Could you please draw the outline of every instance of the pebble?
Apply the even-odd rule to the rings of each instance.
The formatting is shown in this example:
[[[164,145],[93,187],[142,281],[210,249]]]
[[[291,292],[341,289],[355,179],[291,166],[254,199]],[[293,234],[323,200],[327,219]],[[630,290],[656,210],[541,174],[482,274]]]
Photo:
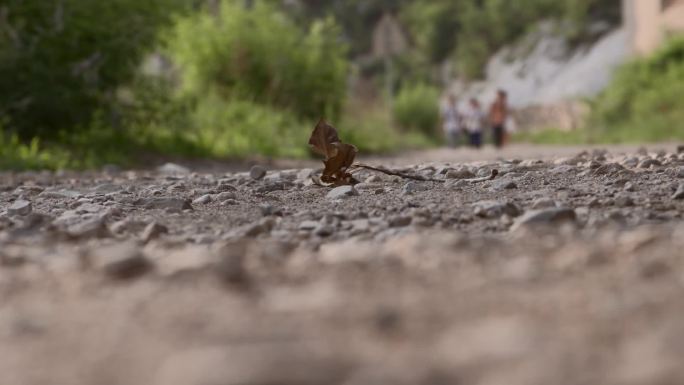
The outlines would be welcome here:
[[[457,169],[453,169],[446,172],[446,179],[468,179],[475,178],[475,173],[474,175],[471,171],[464,167]]]
[[[512,228],[514,230],[526,226],[535,226],[542,225],[559,224],[567,222],[575,222],[577,218],[577,214],[573,209],[565,208],[556,208],[552,209],[547,209],[528,211],[516,220]]]
[[[597,176],[606,175],[612,176],[623,172],[627,170],[621,165],[616,163],[608,163],[594,170],[593,170],[592,174]]]
[[[16,200],[7,210],[7,214],[13,216],[24,216],[30,214],[32,211],[32,203],[28,201],[24,200]]]
[[[492,188],[496,191],[501,191],[505,190],[516,189],[518,188],[517,184],[513,181],[503,179],[505,180],[499,180],[494,182]]]
[[[67,232],[71,237],[80,239],[87,238],[107,238],[112,236],[103,219],[96,217],[79,222],[68,227]]]
[[[428,186],[424,183],[420,183],[411,181],[405,184],[402,189],[402,194],[405,195],[411,195],[419,192],[423,192],[428,190]]]
[[[170,198],[161,197],[157,198],[148,198],[137,201],[137,205],[142,206],[147,209],[164,209],[179,212],[185,210],[192,210],[192,206],[188,200],[179,198]]]
[[[393,228],[406,227],[410,225],[413,219],[412,217],[408,216],[397,216],[390,218],[388,222],[389,226],[389,227]]]
[[[474,215],[485,218],[497,218],[506,215],[513,217],[517,217],[522,213],[518,206],[511,202],[488,200],[490,201],[481,201],[473,204],[474,210]]]
[[[318,227],[319,223],[315,221],[304,221],[299,224],[298,228],[299,230],[308,231],[312,231]]]
[[[321,237],[328,237],[334,234],[334,230],[332,226],[321,224],[317,226],[317,227],[314,231],[314,235]]]
[[[277,182],[272,182],[274,183],[269,183],[263,186],[259,187],[255,190],[258,193],[264,194],[276,191],[280,191],[285,190],[285,186],[283,183]]]
[[[647,169],[652,167],[656,167],[663,166],[661,162],[655,159],[645,159],[639,163],[638,168]]]
[[[259,205],[259,208],[263,216],[281,216],[283,215],[283,211],[279,208],[267,203]]]
[[[310,180],[311,177],[314,171],[313,169],[307,168],[299,171],[296,176],[298,180],[302,181],[302,182]]]
[[[233,200],[237,198],[236,194],[234,192],[230,192],[227,191],[219,193],[216,197],[215,197],[217,201],[222,202],[224,202],[228,200],[233,199]]]
[[[255,165],[250,169],[249,174],[250,178],[254,180],[258,180],[263,179],[266,175],[267,171],[264,167],[257,165]]]
[[[467,181],[462,179],[457,179],[459,180],[453,180],[446,182],[445,187],[452,189],[461,189],[466,187],[470,185],[471,184]]]
[[[124,243],[108,246],[100,246],[96,249],[91,251],[91,256],[96,267],[109,277],[115,279],[131,279],[142,275],[149,271],[152,265],[137,245],[130,243]]]
[[[552,199],[546,198],[540,198],[536,200],[535,200],[532,205],[532,209],[539,210],[539,209],[543,209],[554,208],[558,206],[557,202]]]
[[[170,230],[165,226],[160,224],[155,221],[146,226],[142,233],[141,238],[144,243],[148,243],[152,240],[159,238],[163,234],[167,234]]]
[[[190,169],[187,168],[183,166],[173,163],[167,163],[157,168],[157,171],[163,174],[176,175],[185,175],[191,173]]]
[[[93,214],[96,213],[101,212],[104,210],[104,206],[98,204],[90,203],[84,203],[78,206],[77,206],[75,211],[80,214],[85,213],[89,213]]]
[[[634,206],[634,202],[632,198],[628,195],[623,194],[619,195],[615,198],[615,204],[620,207],[629,207]]]
[[[193,201],[192,204],[201,205],[205,205],[209,203],[213,200],[211,195],[207,194],[203,195]]]
[[[358,191],[352,186],[341,186],[333,189],[327,194],[327,199],[343,199],[359,195]]]
[[[681,183],[674,194],[672,195],[672,199],[676,200],[680,200],[684,199],[684,183]]]
[[[42,198],[59,199],[77,199],[83,196],[83,194],[77,191],[69,190],[45,190],[37,196]]]
[[[264,234],[269,233],[275,226],[275,222],[272,218],[268,217],[261,220],[255,223],[250,224],[242,228],[242,235],[252,238]]]

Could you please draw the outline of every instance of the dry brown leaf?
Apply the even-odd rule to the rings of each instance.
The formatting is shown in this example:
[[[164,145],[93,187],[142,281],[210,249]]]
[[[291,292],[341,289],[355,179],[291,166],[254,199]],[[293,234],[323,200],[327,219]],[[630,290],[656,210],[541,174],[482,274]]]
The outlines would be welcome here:
[[[313,132],[309,140],[309,145],[313,151],[323,156],[325,156],[326,160],[335,156],[337,152],[337,148],[334,144],[341,143],[335,128],[327,123],[324,119],[320,119]]]
[[[320,179],[323,183],[339,186],[358,183],[348,171],[352,165],[358,151],[356,147],[350,144],[342,143],[335,128],[322,118],[318,123],[313,132],[309,141],[309,144],[313,151],[325,157],[324,162],[325,168]]]

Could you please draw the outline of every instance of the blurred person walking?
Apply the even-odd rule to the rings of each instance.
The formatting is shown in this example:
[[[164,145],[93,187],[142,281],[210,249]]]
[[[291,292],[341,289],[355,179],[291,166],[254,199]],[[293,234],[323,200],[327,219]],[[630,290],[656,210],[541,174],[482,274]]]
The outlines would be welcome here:
[[[492,132],[494,145],[498,148],[502,148],[504,144],[506,132],[505,127],[509,113],[507,101],[507,93],[503,90],[498,90],[496,99],[490,109],[489,117],[492,128]]]
[[[463,116],[464,125],[469,137],[470,147],[479,148],[482,146],[482,133],[486,118],[486,113],[482,110],[480,102],[476,98],[471,98],[468,106]]]
[[[454,148],[458,146],[462,135],[462,116],[458,109],[458,101],[455,95],[449,95],[447,103],[443,106],[441,114],[442,122],[442,126],[449,146]]]

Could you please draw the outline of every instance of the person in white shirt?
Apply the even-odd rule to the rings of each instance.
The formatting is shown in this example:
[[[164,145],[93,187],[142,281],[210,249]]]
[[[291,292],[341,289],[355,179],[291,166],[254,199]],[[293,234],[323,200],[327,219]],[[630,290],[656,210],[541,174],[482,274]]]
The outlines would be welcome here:
[[[442,126],[448,143],[450,147],[457,147],[459,144],[459,139],[462,134],[462,116],[458,108],[458,101],[455,95],[449,95],[447,103],[442,108],[441,114],[442,120]]]
[[[463,117],[464,125],[469,137],[470,145],[475,148],[480,148],[482,145],[482,134],[486,118],[486,114],[482,109],[478,100],[474,98],[471,98],[468,106],[464,112]]]

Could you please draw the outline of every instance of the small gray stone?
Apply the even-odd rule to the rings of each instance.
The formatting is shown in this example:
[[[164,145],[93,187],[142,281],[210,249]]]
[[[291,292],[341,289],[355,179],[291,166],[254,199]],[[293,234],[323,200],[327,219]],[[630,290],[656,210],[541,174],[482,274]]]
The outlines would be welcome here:
[[[95,250],[91,251],[91,256],[93,257],[95,266],[109,277],[115,279],[129,279],[137,277],[149,271],[152,266],[139,247],[131,243],[125,243],[110,246],[100,247]]]
[[[619,194],[615,199],[615,204],[620,207],[627,207],[634,206],[634,202],[632,198],[628,195],[624,194]]]
[[[142,199],[136,202],[136,204],[142,206],[147,209],[165,209],[178,212],[185,210],[192,210],[192,206],[188,200],[179,198],[168,198],[160,197],[158,198],[150,198]]]
[[[255,191],[258,193],[264,194],[276,191],[280,191],[285,190],[285,186],[283,183],[277,182],[273,182],[257,188]]]
[[[263,234],[270,233],[275,226],[275,221],[271,218],[264,218],[258,222],[247,225],[242,228],[242,235],[253,238]]]
[[[217,195],[216,196],[216,200],[220,202],[224,202],[230,199],[236,199],[236,195],[234,192],[230,192],[226,191],[227,192],[222,192]]]
[[[446,179],[468,179],[475,178],[475,173],[474,175],[471,171],[464,167],[461,168],[447,171],[446,174]]]
[[[428,188],[425,184],[414,182],[408,182],[403,186],[402,190],[402,194],[405,195],[411,195],[419,192],[423,192],[428,190]]]
[[[319,237],[328,237],[334,234],[334,230],[332,226],[321,224],[322,225],[318,225],[316,229],[314,230],[314,234]]]
[[[483,201],[477,202],[473,205],[474,209],[474,215],[485,218],[497,218],[506,215],[513,217],[518,217],[521,213],[520,208],[512,202],[494,201]]]
[[[364,182],[367,184],[381,183],[382,182],[382,178],[377,175],[373,175],[367,178],[366,178]]]
[[[453,189],[462,189],[465,187],[469,186],[470,184],[469,182],[463,179],[457,179],[459,180],[454,180],[446,182],[445,187]]]
[[[503,179],[504,180],[499,180],[494,182],[492,188],[496,191],[500,191],[513,189],[517,189],[518,187],[516,183],[514,181]]]
[[[298,172],[297,175],[297,179],[303,182],[304,181],[309,181],[314,171],[313,169],[307,168],[308,169],[303,169]]]
[[[102,218],[90,218],[92,219],[85,220],[68,227],[67,232],[71,237],[80,239],[87,238],[106,238],[111,237],[111,233]]]
[[[24,216],[30,214],[32,211],[32,206],[31,202],[24,200],[16,200],[7,210],[8,215],[17,216]]]
[[[299,230],[308,231],[312,231],[316,229],[319,225],[319,223],[315,221],[304,221],[299,224],[298,228]]]
[[[675,193],[673,194],[672,199],[676,200],[680,200],[684,199],[684,183],[681,183]]]
[[[352,186],[343,186],[337,187],[331,190],[327,195],[327,199],[343,199],[359,195],[358,191]]]
[[[101,212],[105,209],[104,206],[98,204],[90,203],[84,203],[76,207],[75,211],[80,214],[84,213],[88,213],[92,214]]]
[[[193,201],[192,204],[200,205],[204,205],[209,203],[212,202],[212,196],[208,194],[204,194],[206,195],[203,195]]]
[[[684,178],[684,167],[679,167],[677,171],[676,172],[677,177],[680,178]]]
[[[351,225],[354,230],[358,232],[367,232],[370,228],[370,221],[367,219],[358,219],[360,220],[355,220],[351,222]]]
[[[592,174],[597,176],[606,175],[612,176],[627,171],[623,166],[617,163],[608,163],[592,171]]]
[[[543,209],[554,208],[558,206],[556,201],[553,200],[548,198],[540,198],[536,200],[532,203],[532,208],[536,210]]]
[[[71,190],[46,190],[37,195],[42,198],[59,199],[77,199],[83,196],[80,192]]]
[[[626,159],[621,163],[624,165],[624,166],[632,168],[637,167],[639,163],[639,159],[635,157],[630,157]]]
[[[167,227],[160,224],[155,221],[146,226],[141,236],[142,241],[146,243],[150,242],[152,240],[159,238],[163,234],[167,234],[169,230]]]
[[[555,208],[553,209],[534,210],[526,213],[516,220],[512,228],[514,230],[526,226],[532,226],[558,224],[566,222],[573,223],[577,220],[577,214],[573,209],[565,208]]]
[[[261,212],[263,216],[274,216],[272,215],[282,216],[283,213],[281,209],[267,203],[263,204],[262,203],[259,207]]]
[[[267,170],[263,167],[258,165],[254,165],[250,170],[249,174],[251,179],[258,180],[262,179],[266,176]]]
[[[389,226],[392,228],[396,228],[409,226],[413,220],[412,217],[406,216],[395,216],[397,217],[390,218],[388,222]]]
[[[167,163],[157,168],[157,171],[164,174],[177,175],[182,175],[189,174],[191,171],[187,168],[183,166],[177,164],[171,163]]]
[[[639,163],[638,168],[647,169],[653,167],[658,167],[663,166],[661,162],[655,159],[645,159]]]

